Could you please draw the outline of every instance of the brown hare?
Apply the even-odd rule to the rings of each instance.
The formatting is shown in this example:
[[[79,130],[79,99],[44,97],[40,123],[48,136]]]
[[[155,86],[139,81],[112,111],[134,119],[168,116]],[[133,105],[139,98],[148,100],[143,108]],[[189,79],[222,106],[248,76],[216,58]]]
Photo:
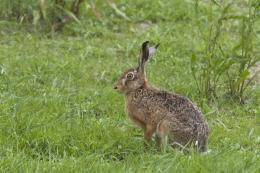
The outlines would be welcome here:
[[[159,150],[162,139],[167,135],[171,144],[173,147],[180,146],[194,146],[198,151],[202,152],[206,151],[207,147],[208,132],[209,130],[207,122],[204,120],[203,115],[193,103],[189,99],[171,92],[160,90],[149,85],[146,78],[145,71],[145,64],[158,47],[159,44],[149,48],[148,45],[148,40],[142,44],[137,68],[133,68],[126,70],[116,82],[114,86],[114,89],[124,94],[125,102],[125,112],[133,122],[144,130],[145,147],[146,149],[153,134],[155,133],[156,140],[156,144]]]

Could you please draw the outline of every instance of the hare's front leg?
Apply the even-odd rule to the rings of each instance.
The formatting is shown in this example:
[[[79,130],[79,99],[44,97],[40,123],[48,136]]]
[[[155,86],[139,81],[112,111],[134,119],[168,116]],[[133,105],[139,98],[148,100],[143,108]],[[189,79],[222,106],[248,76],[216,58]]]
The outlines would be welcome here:
[[[146,127],[144,129],[144,141],[145,139],[144,145],[145,149],[147,149],[152,137],[153,133],[155,132],[155,128],[154,127],[150,125],[146,125]]]
[[[155,135],[156,139],[156,145],[158,152],[160,149],[160,147],[162,140],[166,135],[167,130],[168,131],[167,127],[168,129],[168,122],[166,120],[162,120],[158,125],[156,131],[156,137]]]
[[[162,139],[161,135],[160,135],[156,133],[155,137],[156,143],[156,147],[159,152],[160,150],[160,148]]]

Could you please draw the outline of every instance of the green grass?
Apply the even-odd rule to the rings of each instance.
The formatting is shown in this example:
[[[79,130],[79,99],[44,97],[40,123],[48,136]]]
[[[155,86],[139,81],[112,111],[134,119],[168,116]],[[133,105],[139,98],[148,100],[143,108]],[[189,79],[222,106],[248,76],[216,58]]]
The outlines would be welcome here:
[[[132,1],[127,4],[122,0],[117,2],[119,8],[125,12],[132,20],[126,21],[115,14],[113,10],[100,3],[97,7],[105,9],[102,21],[97,21],[93,15],[88,19],[82,19],[82,25],[72,23],[65,28],[64,34],[44,34],[34,31],[28,33],[28,28],[9,21],[0,21],[0,166],[1,172],[206,172],[260,172],[260,166],[260,111],[259,102],[260,94],[259,83],[253,82],[245,93],[246,101],[244,106],[225,98],[225,94],[213,103],[209,105],[204,98],[200,98],[190,71],[190,58],[193,50],[202,51],[205,45],[193,23],[194,13],[193,3],[180,0],[172,1],[141,1]],[[198,104],[210,124],[209,148],[211,152],[207,154],[189,153],[173,150],[165,145],[161,152],[157,152],[152,145],[148,151],[144,151],[142,131],[134,126],[125,116],[123,96],[113,91],[113,83],[123,70],[136,64],[140,44],[146,40],[162,43],[159,50],[147,67],[147,75],[151,84],[186,96]],[[200,7],[200,17],[204,18],[207,13],[207,3],[204,7]],[[152,21],[144,30],[142,20]],[[243,13],[243,7],[237,7],[239,12]],[[259,43],[259,32],[255,42]],[[232,40],[237,41],[238,37],[233,36]],[[217,16],[219,10],[213,9]],[[228,39],[228,33],[227,36],[221,39]],[[167,8],[170,5],[173,9]]]

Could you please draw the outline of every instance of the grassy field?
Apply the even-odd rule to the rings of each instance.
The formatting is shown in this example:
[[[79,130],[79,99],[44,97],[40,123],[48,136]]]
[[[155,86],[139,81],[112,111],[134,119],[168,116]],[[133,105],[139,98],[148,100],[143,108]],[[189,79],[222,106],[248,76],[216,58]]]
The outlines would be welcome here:
[[[260,87],[257,81],[253,81],[245,93],[245,104],[240,104],[232,99],[228,99],[225,92],[219,92],[220,97],[211,103],[199,95],[190,68],[190,59],[193,52],[203,52],[207,43],[199,31],[208,35],[210,22],[220,16],[220,7],[213,3],[204,1],[199,4],[197,11],[193,1],[147,1],[131,1],[121,0],[116,2],[118,9],[124,12],[130,20],[125,19],[112,9],[101,2],[97,3],[97,9],[103,14],[100,21],[88,11],[81,17],[81,23],[71,23],[64,28],[64,33],[39,33],[35,27],[4,20],[0,20],[0,168],[1,172],[177,172],[256,172],[260,172]],[[124,112],[124,105],[123,96],[113,91],[113,83],[124,69],[136,65],[140,44],[146,40],[162,43],[159,50],[147,67],[147,74],[150,83],[158,87],[173,91],[188,97],[200,107],[210,125],[209,148],[209,154],[189,153],[173,150],[165,144],[161,152],[157,152],[153,144],[147,152],[143,147],[143,136],[142,131],[134,126],[127,118]],[[229,51],[233,42],[237,42],[240,38],[236,33],[237,22],[233,21],[225,23],[223,27],[224,32],[219,39],[226,43],[223,51]],[[243,14],[247,12],[246,3],[238,3],[231,7],[231,12]],[[258,32],[253,45],[259,48],[260,43],[259,38],[260,20],[254,27]],[[202,20],[200,27],[196,27],[197,17]],[[260,57],[256,52],[250,52],[254,55]]]

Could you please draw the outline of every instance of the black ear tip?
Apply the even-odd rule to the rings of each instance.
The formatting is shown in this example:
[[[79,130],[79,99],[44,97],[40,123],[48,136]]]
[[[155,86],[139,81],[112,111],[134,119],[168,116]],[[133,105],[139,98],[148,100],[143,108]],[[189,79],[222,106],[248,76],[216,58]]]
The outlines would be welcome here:
[[[142,48],[146,48],[148,45],[149,41],[146,41],[142,43]]]

